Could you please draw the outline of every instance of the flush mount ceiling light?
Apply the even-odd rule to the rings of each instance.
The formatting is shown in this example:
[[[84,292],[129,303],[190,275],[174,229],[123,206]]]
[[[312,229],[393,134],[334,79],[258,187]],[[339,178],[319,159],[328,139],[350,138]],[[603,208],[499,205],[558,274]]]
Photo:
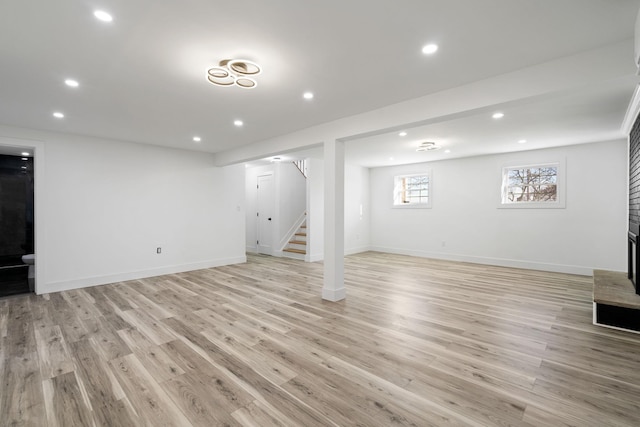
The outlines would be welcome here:
[[[504,117],[504,113],[500,112],[497,112],[492,115],[493,120],[494,119],[500,119]]]
[[[242,88],[248,89],[256,87],[257,83],[253,76],[260,74],[262,70],[259,65],[251,61],[240,59],[229,59],[220,61],[219,66],[210,68],[208,72],[207,78],[209,82],[217,86],[238,86]]]
[[[442,147],[435,144],[437,143],[433,142],[424,142],[419,145],[419,146],[416,151],[421,152],[438,150]]]

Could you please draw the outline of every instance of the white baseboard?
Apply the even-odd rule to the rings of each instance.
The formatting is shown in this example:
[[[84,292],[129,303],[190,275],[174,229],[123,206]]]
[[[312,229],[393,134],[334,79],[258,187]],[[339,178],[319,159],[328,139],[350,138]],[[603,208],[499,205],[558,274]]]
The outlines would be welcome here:
[[[324,257],[324,254],[322,253],[318,253],[320,254],[309,254],[309,258],[308,262],[314,262],[323,261]]]
[[[322,293],[322,299],[333,302],[337,302],[345,299],[346,295],[346,288],[343,287],[339,289],[325,289],[323,286]]]
[[[246,256],[238,256],[240,257],[223,258],[207,261],[185,264],[162,267],[146,270],[122,273],[112,275],[91,277],[49,283],[39,286],[36,283],[36,294],[43,294],[50,293],[101,285],[164,275],[217,267],[226,265],[237,264],[246,262]]]
[[[361,247],[349,248],[345,249],[345,255],[352,255],[354,254],[366,252],[372,250],[370,246],[359,246]]]
[[[588,276],[592,276],[594,267],[568,265],[526,261],[501,258],[483,257],[434,252],[429,252],[396,248],[392,248],[376,246],[372,246],[370,250],[374,251],[413,256],[425,258],[429,258],[489,265],[553,272]]]
[[[345,249],[345,256],[354,254],[361,253],[373,250],[370,246],[360,246],[362,247],[358,247]],[[307,262],[312,262],[323,261],[324,259],[324,253],[316,253],[318,254],[313,254],[309,255]]]

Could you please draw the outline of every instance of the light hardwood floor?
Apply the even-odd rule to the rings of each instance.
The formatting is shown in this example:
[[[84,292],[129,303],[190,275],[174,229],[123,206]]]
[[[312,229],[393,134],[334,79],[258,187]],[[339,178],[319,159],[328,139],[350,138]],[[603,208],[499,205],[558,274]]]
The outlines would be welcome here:
[[[346,257],[347,300],[337,304],[321,301],[322,264],[261,256],[249,256],[249,263],[39,296],[26,296],[0,300],[0,373],[0,424],[6,426],[217,426],[378,426],[509,425],[640,426],[640,336],[592,326],[592,278],[432,260],[370,252]]]

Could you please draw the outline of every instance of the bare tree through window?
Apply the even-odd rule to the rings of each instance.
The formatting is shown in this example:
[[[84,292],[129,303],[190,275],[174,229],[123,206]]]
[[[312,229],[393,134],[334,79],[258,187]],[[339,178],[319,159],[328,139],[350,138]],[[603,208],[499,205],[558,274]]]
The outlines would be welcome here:
[[[506,180],[505,197],[503,197],[503,203],[551,202],[557,201],[557,186],[558,170],[557,166],[539,166],[541,167],[506,168],[504,179]]]
[[[429,192],[430,180],[429,175],[405,175],[403,176],[396,176],[394,179],[394,205],[397,206],[420,205],[427,205],[429,202]]]

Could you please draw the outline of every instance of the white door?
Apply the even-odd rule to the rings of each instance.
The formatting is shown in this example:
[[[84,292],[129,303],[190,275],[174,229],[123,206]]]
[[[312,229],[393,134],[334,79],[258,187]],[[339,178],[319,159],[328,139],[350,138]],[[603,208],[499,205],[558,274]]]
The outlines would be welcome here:
[[[258,253],[272,255],[273,224],[274,198],[273,175],[266,175],[258,176],[257,181],[257,205],[258,209],[257,216],[257,249]]]

